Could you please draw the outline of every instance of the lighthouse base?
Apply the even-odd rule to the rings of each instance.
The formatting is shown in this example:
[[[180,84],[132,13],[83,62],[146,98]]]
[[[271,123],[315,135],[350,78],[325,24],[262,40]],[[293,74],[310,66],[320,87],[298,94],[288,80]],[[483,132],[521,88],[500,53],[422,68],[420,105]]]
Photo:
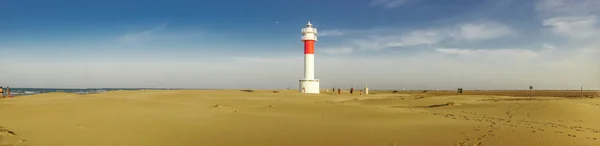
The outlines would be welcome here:
[[[308,93],[319,94],[320,92],[319,84],[319,80],[317,79],[313,79],[315,80],[300,80],[299,83],[300,88],[299,86],[300,93]]]

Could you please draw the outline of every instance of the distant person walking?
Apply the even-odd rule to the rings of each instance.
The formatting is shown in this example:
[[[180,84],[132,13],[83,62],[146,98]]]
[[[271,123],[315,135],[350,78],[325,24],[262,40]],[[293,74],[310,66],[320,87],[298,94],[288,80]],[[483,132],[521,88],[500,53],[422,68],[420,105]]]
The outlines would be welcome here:
[[[350,94],[353,94],[354,89],[353,86],[350,90]]]
[[[1,97],[0,98],[4,98],[5,97],[4,94],[3,88],[4,87],[0,86],[0,93]]]
[[[7,94],[7,97],[10,98],[12,97],[10,93],[10,88],[11,87],[7,86],[7,92],[6,90]]]
[[[341,90],[342,89],[338,88],[338,95],[341,95]]]

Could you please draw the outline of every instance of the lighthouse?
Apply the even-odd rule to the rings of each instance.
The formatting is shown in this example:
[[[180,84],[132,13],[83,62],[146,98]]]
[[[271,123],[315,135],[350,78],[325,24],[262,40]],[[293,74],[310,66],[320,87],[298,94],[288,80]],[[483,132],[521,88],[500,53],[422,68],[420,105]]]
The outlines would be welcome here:
[[[300,92],[303,93],[312,93],[317,94],[320,92],[319,89],[319,80],[314,78],[314,44],[317,40],[317,29],[313,27],[309,20],[309,22],[305,25],[307,26],[301,30],[302,34],[302,38],[301,39],[304,44],[304,78],[299,81]]]

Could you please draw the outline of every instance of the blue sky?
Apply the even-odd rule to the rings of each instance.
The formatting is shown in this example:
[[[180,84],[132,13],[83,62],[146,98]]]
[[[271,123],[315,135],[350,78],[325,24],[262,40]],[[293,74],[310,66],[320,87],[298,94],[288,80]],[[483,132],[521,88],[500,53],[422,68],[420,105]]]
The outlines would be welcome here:
[[[388,89],[451,89],[459,87],[475,89],[525,89],[530,85],[543,89],[577,89],[581,86],[591,89],[600,89],[600,38],[600,0],[468,0],[452,1],[430,0],[304,0],[286,1],[264,0],[247,1],[242,0],[206,1],[174,0],[167,1],[149,0],[115,0],[93,1],[59,0],[1,0],[0,5],[0,58],[1,64],[0,85],[18,87],[80,88],[85,87],[155,87],[186,88],[297,88],[299,79],[303,77],[303,59],[300,29],[310,20],[319,30],[319,41],[316,45],[316,78],[321,79],[322,88],[361,86],[368,83],[371,88]]]

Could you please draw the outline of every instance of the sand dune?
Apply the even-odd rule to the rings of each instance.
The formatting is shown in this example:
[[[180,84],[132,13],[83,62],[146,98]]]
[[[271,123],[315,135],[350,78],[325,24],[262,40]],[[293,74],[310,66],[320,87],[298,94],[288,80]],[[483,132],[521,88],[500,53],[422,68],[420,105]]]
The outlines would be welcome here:
[[[281,90],[276,93],[272,91],[204,90],[172,90],[170,91],[117,91],[98,94],[82,95],[63,93],[51,93],[0,100],[0,146],[26,145],[31,146],[102,146],[106,145],[141,146],[187,145],[234,146],[242,145],[293,146],[347,145],[351,146],[438,145],[442,146],[469,145],[497,146],[514,145],[572,146],[579,145],[600,145],[600,98],[571,99],[552,97],[525,97],[482,95],[440,95],[381,93],[360,96],[347,94],[337,95],[305,95],[291,91]]]

